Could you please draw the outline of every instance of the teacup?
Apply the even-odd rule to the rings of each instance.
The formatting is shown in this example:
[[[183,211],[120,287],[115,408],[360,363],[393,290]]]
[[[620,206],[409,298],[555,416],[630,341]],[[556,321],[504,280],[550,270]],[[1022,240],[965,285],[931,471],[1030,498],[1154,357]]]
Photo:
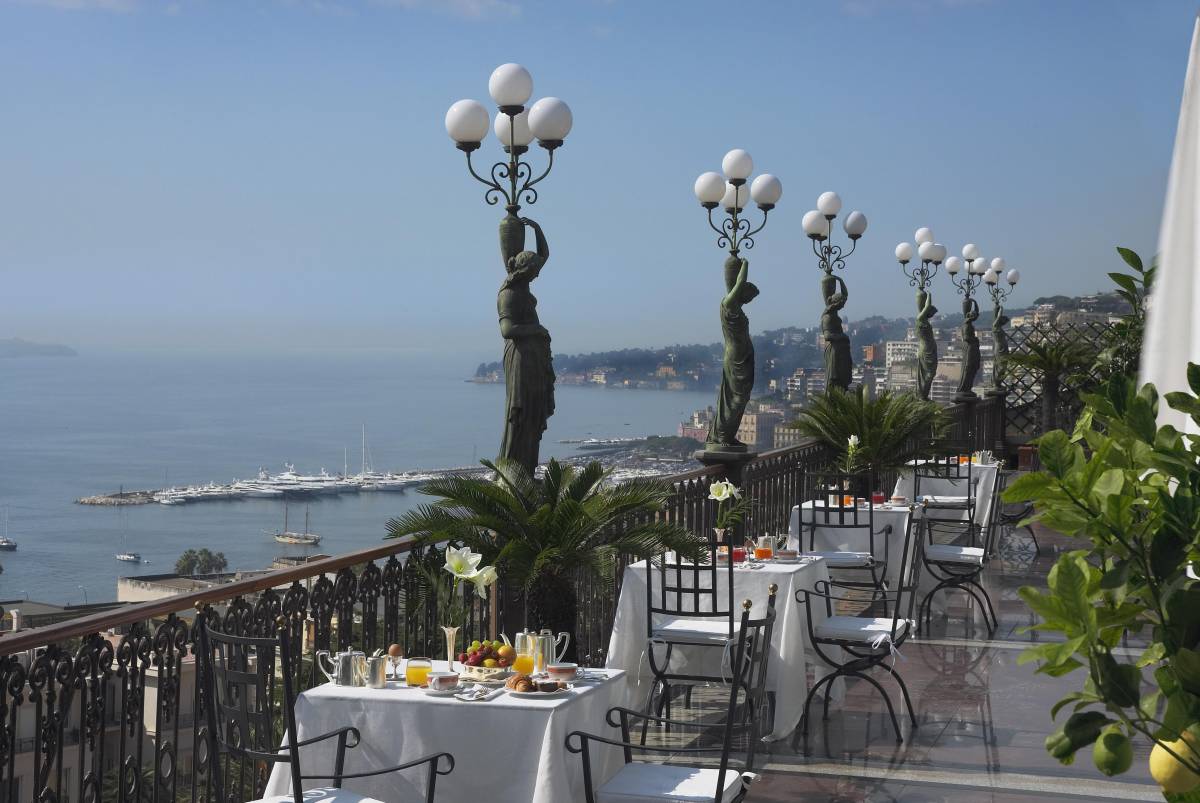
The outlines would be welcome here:
[[[547,675],[554,680],[574,680],[578,673],[578,665],[574,663],[561,662],[548,664],[546,668]]]
[[[437,671],[428,673],[428,687],[437,691],[446,691],[456,688],[459,684],[459,673],[451,671]]]
[[[903,496],[895,495],[890,498],[890,502],[894,505],[904,505],[907,501],[907,497]]]
[[[793,561],[797,560],[799,554],[797,550],[787,549],[780,549],[775,551],[775,556],[777,560],[786,561]]]

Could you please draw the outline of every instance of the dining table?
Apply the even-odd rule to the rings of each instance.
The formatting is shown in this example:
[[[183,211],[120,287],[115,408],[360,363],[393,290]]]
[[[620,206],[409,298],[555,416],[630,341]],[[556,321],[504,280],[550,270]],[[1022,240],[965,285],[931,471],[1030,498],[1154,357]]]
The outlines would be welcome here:
[[[447,751],[456,760],[453,772],[437,779],[437,799],[452,801],[486,801],[490,803],[558,803],[585,799],[581,757],[566,751],[566,736],[578,729],[610,737],[615,733],[605,721],[608,709],[625,703],[626,687],[621,669],[590,669],[567,691],[545,696],[517,696],[500,686],[491,699],[465,701],[453,696],[435,696],[423,688],[407,686],[402,680],[389,680],[385,688],[324,684],[298,694],[295,706],[298,736],[301,741],[348,725],[361,731],[361,744],[347,751],[345,771],[351,773],[398,765],[432,753]],[[346,781],[345,788],[390,803],[424,802],[426,774],[423,769]],[[300,763],[304,774],[326,774],[333,769],[336,738],[301,748]],[[619,769],[621,752],[602,746],[591,751],[592,771],[597,786]],[[276,763],[267,784],[267,796],[290,794],[289,764]],[[433,671],[447,670],[446,661],[432,661]],[[304,787],[314,788],[328,782],[310,781]]]
[[[751,616],[761,616],[772,584],[777,585],[776,608],[777,614],[767,666],[766,688],[775,698],[775,714],[770,739],[780,739],[788,736],[799,722],[807,689],[807,627],[805,609],[795,600],[798,590],[813,588],[816,582],[830,579],[823,559],[801,559],[794,562],[767,560],[746,562],[733,568],[735,616],[741,616],[741,601],[748,599],[752,602]],[[650,647],[647,599],[647,563],[643,560],[627,566],[624,573],[606,660],[606,667],[627,669],[628,697],[637,709],[644,706],[654,682],[647,653]],[[673,648],[670,671],[719,676],[728,669],[723,649],[678,645]],[[824,607],[818,606],[814,612],[814,623],[825,619]],[[723,569],[718,574],[718,584],[726,583]],[[661,659],[665,648],[659,645],[655,654]],[[834,692],[835,697],[841,694],[840,685]],[[726,598],[719,589],[718,598]]]

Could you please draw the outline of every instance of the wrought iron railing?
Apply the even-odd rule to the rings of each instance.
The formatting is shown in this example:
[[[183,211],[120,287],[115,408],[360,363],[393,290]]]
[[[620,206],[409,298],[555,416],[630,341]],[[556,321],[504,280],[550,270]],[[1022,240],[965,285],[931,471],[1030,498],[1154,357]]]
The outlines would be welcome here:
[[[198,611],[218,620],[223,630],[241,635],[267,635],[282,621],[304,653],[296,664],[296,688],[306,688],[321,680],[313,660],[316,650],[354,647],[368,651],[400,642],[409,654],[440,655],[444,648],[434,595],[425,595],[421,561],[436,562],[437,555],[406,540],[391,540],[372,548],[266,573],[221,586],[128,606],[0,637],[0,803],[144,803],[213,800],[208,783],[209,760],[193,646],[193,625]],[[800,499],[805,472],[828,464],[828,453],[813,441],[761,454],[746,466],[742,482],[757,504],[746,526],[750,535],[785,532],[791,507]],[[611,580],[579,580],[578,656],[583,663],[602,664],[608,646],[623,565]],[[661,515],[700,533],[713,526],[714,507],[708,499],[708,484],[721,475],[720,467],[706,467],[670,478],[675,492]],[[992,437],[1002,427],[1003,403],[992,399],[949,409],[955,420],[983,448],[993,448]],[[465,627],[465,639],[493,634],[511,602],[500,595],[490,605],[474,602]],[[250,786],[260,792],[265,779],[257,767]]]

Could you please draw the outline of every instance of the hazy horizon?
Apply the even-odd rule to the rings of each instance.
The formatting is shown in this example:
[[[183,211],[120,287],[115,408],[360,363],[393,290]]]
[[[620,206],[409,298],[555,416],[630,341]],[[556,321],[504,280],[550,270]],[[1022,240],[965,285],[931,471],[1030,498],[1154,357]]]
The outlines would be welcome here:
[[[0,153],[0,335],[87,349],[302,350],[381,349],[491,361],[500,355],[494,297],[503,274],[495,236],[500,211],[487,205],[442,126],[445,109],[461,97],[487,100],[487,77],[499,62],[520,61],[534,74],[534,97],[557,95],[572,105],[576,124],[528,215],[544,224],[553,255],[534,289],[558,354],[717,341],[722,257],[690,188],[697,173],[718,168],[725,150],[742,146],[784,183],[784,197],[748,258],[762,295],[748,310],[754,331],[815,324],[820,311],[815,260],[798,224],[819,193],[831,189],[870,218],[870,228],[844,274],[850,290],[847,318],[912,316],[912,293],[891,255],[894,245],[925,224],[955,253],[968,240],[1023,271],[1014,306],[1052,294],[1078,295],[1108,288],[1105,272],[1121,269],[1116,244],[1153,255],[1195,8],[1182,0],[1129,4],[1111,0],[844,0],[823,4],[744,3],[731,37],[727,8],[715,2],[689,3],[686,14],[615,0],[562,3],[491,0],[259,0],[242,4],[132,0],[0,0],[0,95],[7,117]],[[934,297],[949,302],[953,288],[939,275]],[[489,137],[480,157],[498,159],[497,141]]]

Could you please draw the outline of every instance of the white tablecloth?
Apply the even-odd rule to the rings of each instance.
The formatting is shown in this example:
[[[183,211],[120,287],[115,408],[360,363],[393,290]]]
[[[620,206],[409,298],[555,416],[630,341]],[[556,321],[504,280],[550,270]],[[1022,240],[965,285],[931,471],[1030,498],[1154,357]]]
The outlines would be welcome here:
[[[394,766],[440,750],[453,754],[456,764],[454,772],[437,780],[437,800],[527,803],[558,803],[585,799],[581,757],[566,751],[566,735],[575,729],[609,737],[619,733],[608,726],[604,717],[611,707],[625,704],[625,684],[620,671],[609,671],[610,678],[602,683],[580,683],[565,696],[546,699],[516,698],[505,694],[484,702],[465,702],[449,697],[435,697],[394,682],[382,690],[326,684],[300,694],[295,710],[301,740],[351,724],[360,729],[363,743],[347,752],[346,773]],[[346,789],[392,803],[424,801],[425,777],[422,769],[346,781]],[[306,774],[326,774],[333,770],[336,738],[301,749],[301,769]],[[592,751],[592,765],[597,787],[619,768],[621,754],[616,748],[596,747]],[[267,796],[291,793],[288,764],[276,764],[267,786]],[[305,788],[319,787],[327,782],[311,781]],[[434,662],[434,669],[445,669],[445,662]]]
[[[877,558],[882,560],[885,538],[888,545],[888,561],[886,577],[892,586],[896,585],[900,571],[900,550],[903,545],[910,510],[908,506],[884,507],[874,508],[873,521]],[[818,525],[813,536],[814,551],[843,551],[870,552],[871,542],[867,527],[847,528],[828,528]],[[807,501],[803,503],[805,511],[803,531],[801,539],[801,506],[794,506],[789,520],[788,547],[802,551],[809,551],[809,524],[812,520],[813,501]],[[824,512],[817,512],[817,522],[824,521]],[[866,517],[865,510],[860,510],[861,520],[865,525]],[[892,532],[888,535],[882,534],[889,525]],[[910,546],[910,553],[915,552],[915,540]]]
[[[771,583],[778,585],[776,600],[777,617],[772,637],[772,653],[768,659],[766,688],[775,694],[776,706],[772,738],[782,738],[790,734],[799,721],[806,692],[806,671],[807,625],[804,608],[794,599],[798,589],[811,589],[816,582],[830,577],[823,560],[790,564],[765,562],[760,569],[734,568],[734,596],[736,615],[740,615],[742,599],[753,601],[752,616],[765,608]],[[653,676],[645,652],[647,648],[646,563],[642,561],[629,566],[625,571],[606,662],[607,667],[626,669],[631,698],[642,706],[652,686]],[[688,648],[675,646],[670,670],[682,673],[688,665],[695,674],[719,675],[722,650],[712,647]],[[814,622],[824,619],[824,607],[814,610]],[[659,646],[656,655],[661,661],[665,648]]]
[[[971,480],[976,483],[975,523],[985,530],[990,521],[993,494],[996,485],[999,463],[973,464]],[[966,479],[957,480],[922,477],[920,485],[921,495],[963,496],[967,494]],[[914,498],[915,478],[912,469],[908,468],[901,472],[893,492],[893,496],[906,496],[911,502]],[[934,519],[949,519],[966,518],[965,514],[947,510],[929,510],[928,515]]]

